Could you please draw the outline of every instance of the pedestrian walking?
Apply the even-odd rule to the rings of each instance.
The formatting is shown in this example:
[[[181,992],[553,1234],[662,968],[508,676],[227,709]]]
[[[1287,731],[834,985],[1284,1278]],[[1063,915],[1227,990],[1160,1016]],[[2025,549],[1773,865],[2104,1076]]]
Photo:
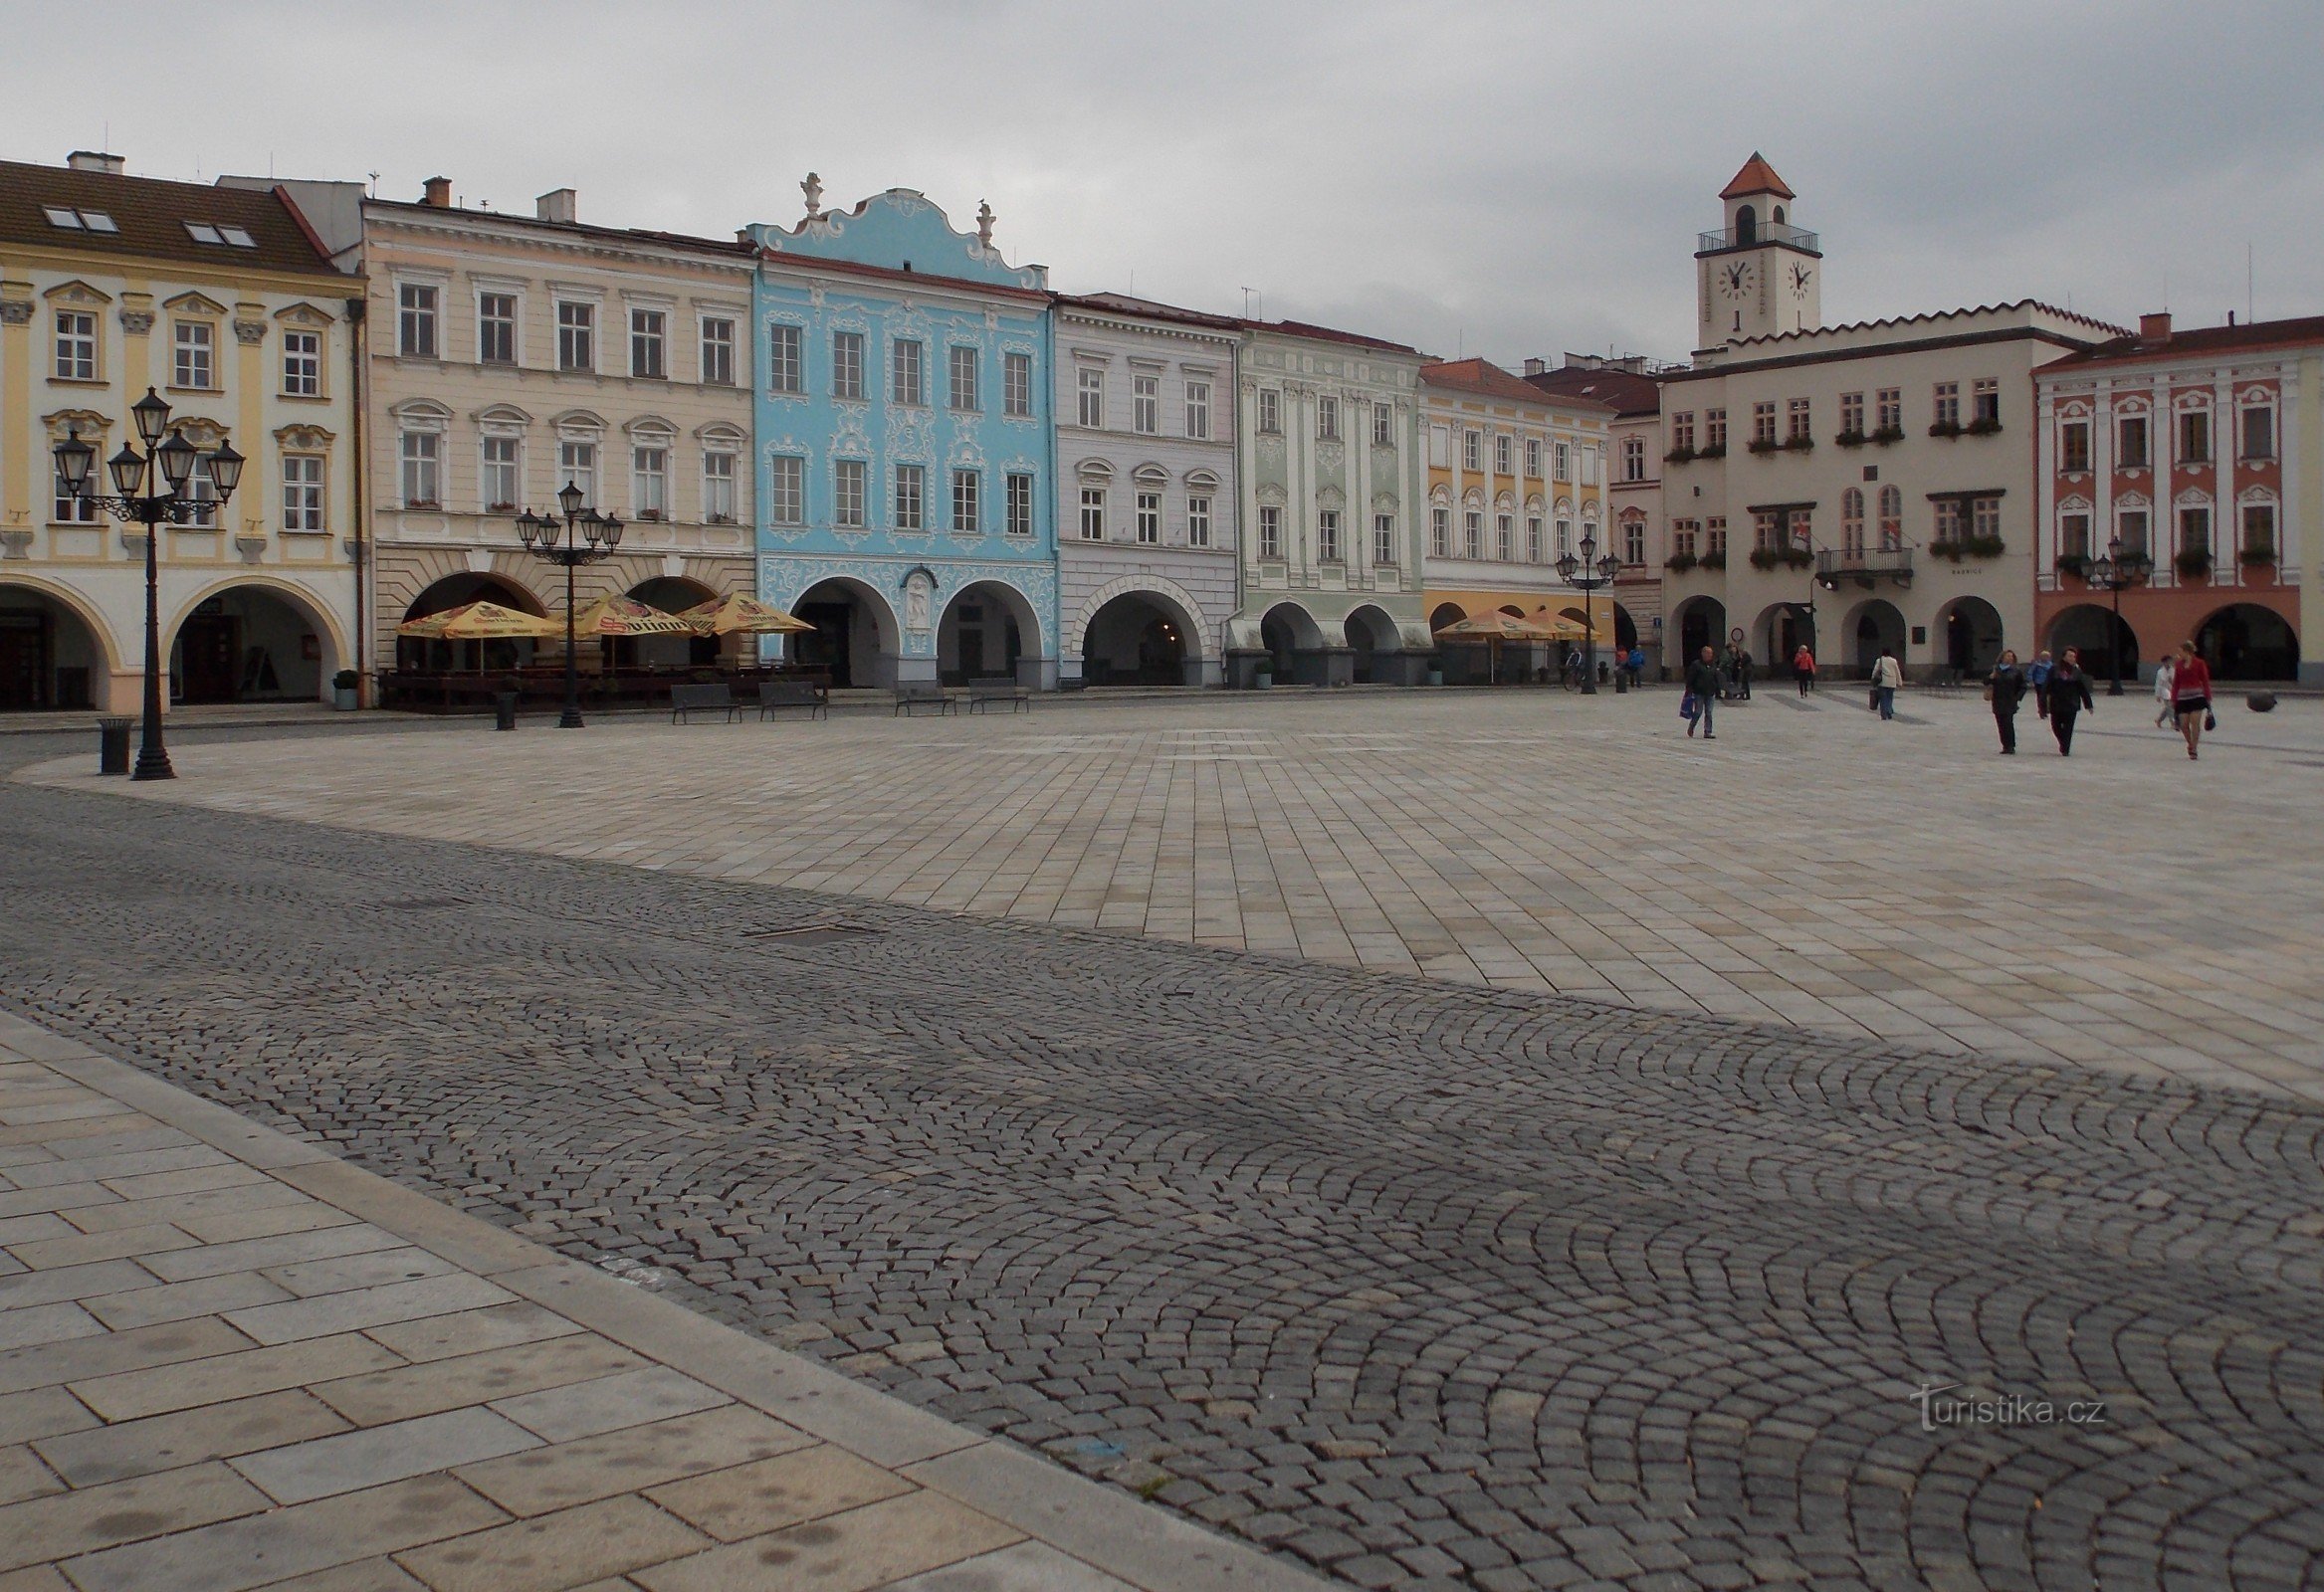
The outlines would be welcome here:
[[[1713,709],[1721,691],[1721,679],[1714,649],[1707,644],[1701,648],[1699,657],[1688,665],[1685,677],[1685,688],[1695,709],[1689,720],[1688,736],[1693,738],[1699,725],[1705,739],[1715,738]]]
[[[2077,649],[2068,648],[2048,672],[2042,687],[2045,715],[2049,720],[2061,756],[2069,756],[2076,719],[2081,711],[2094,709],[2094,699],[2086,677],[2080,667],[2080,657]]]
[[[2176,669],[2176,660],[2167,654],[2158,664],[2154,686],[2154,695],[2158,704],[2156,722],[2158,727],[2171,727],[2175,712],[2174,677]]]
[[[1815,662],[1809,648],[1802,643],[1795,653],[1792,663],[1798,694],[1803,698],[1813,691],[1815,683]]]
[[[1627,655],[1627,662],[1630,674],[1630,687],[1634,692],[1642,687],[1644,670],[1646,661],[1642,646],[1634,644]]]
[[[2028,689],[2035,695],[2037,716],[2047,717],[2048,703],[2044,687],[2054,667],[2050,651],[2042,650],[2026,671]]]
[[[2212,682],[2208,664],[2197,652],[2193,642],[2182,642],[2173,677],[2173,703],[2179,728],[2185,740],[2190,760],[2198,759],[2200,738],[2205,730],[2216,727],[2212,701]]]
[[[2015,651],[2006,649],[1988,681],[1984,695],[1992,709],[2001,743],[2001,754],[2013,755],[2016,751],[2015,719],[2027,688],[2024,672],[2020,669]]]
[[[1883,720],[1892,720],[1894,716],[1894,702],[1896,690],[1902,683],[1901,665],[1892,652],[1884,649],[1875,663],[1870,681],[1879,714]]]
[[[1737,697],[1742,700],[1750,700],[1754,668],[1753,660],[1747,648],[1735,647],[1734,652],[1734,673]]]

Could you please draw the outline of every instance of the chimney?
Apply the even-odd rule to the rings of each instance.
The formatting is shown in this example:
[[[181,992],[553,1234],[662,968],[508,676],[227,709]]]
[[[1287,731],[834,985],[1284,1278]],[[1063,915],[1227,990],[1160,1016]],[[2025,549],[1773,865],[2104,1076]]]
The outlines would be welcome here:
[[[1537,356],[1524,358],[1522,374],[1528,377],[1545,374],[1549,368],[1545,358]]]
[[[436,176],[425,180],[422,204],[437,208],[451,208],[450,178],[442,176]]]
[[[67,165],[71,170],[115,175],[123,175],[124,165],[123,157],[111,153],[84,150],[77,150],[68,155]]]
[[[2140,316],[2139,336],[2142,341],[2168,341],[2172,334],[2172,315],[2167,311],[2156,313],[2145,313]]]
[[[563,187],[541,195],[536,200],[536,218],[542,221],[571,224],[576,222],[576,190],[570,187]]]

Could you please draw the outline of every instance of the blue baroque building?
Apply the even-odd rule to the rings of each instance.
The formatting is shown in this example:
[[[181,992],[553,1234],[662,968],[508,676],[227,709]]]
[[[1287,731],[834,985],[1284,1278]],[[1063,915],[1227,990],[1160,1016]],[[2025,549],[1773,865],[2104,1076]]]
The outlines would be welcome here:
[[[991,210],[981,206],[975,234],[954,231],[940,208],[914,190],[890,189],[844,212],[820,209],[820,183],[809,175],[806,216],[794,230],[760,224],[745,233],[759,247],[752,314],[760,348],[755,399],[758,595],[817,626],[791,643],[798,661],[830,667],[835,685],[863,687],[1007,675],[1043,690],[1056,685],[1059,631],[1054,507],[1050,305],[1045,267],[1010,268],[991,244]]]

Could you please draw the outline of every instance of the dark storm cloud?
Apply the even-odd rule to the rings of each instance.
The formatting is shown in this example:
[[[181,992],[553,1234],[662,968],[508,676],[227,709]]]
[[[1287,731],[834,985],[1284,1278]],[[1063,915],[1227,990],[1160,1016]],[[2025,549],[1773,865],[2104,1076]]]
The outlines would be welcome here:
[[[989,198],[1009,257],[1048,263],[1060,288],[1114,288],[1233,311],[1255,288],[1269,315],[1297,315],[1498,359],[1610,346],[1683,356],[1693,333],[1692,237],[1719,222],[1716,191],[1755,147],[1800,192],[1795,218],[1825,235],[1827,319],[1866,317],[2033,295],[2118,320],[2161,302],[2206,323],[2243,304],[2248,244],[2261,315],[2324,311],[2324,270],[2312,243],[2324,206],[2324,101],[2312,85],[2324,48],[2324,8],[2309,0],[2174,4],[1510,4],[1504,3],[881,4],[240,5],[193,29],[181,8],[120,5],[105,10],[106,78],[128,92],[90,95],[88,16],[17,3],[0,75],[0,152],[45,161],[106,137],[144,174],[207,178],[222,170],[379,178],[382,193],[408,197],[440,170],[467,200],[528,211],[533,194],[572,183],[588,219],[722,235],[750,220],[796,220],[799,177],[813,167],[837,204],[892,185],[923,189],[961,222]]]

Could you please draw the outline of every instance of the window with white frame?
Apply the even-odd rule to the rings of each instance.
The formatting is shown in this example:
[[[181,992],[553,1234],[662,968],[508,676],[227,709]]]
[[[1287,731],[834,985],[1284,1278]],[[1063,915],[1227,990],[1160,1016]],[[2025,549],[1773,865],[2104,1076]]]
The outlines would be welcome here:
[[[700,322],[700,380],[703,385],[735,386],[736,321],[727,316],[704,316]]]
[[[2263,503],[2245,503],[2241,509],[2240,558],[2246,562],[2260,562],[2273,559],[2277,554],[2275,504]]]
[[[1077,421],[1082,428],[1099,429],[1104,426],[1104,371],[1100,368],[1084,366],[1079,368],[1077,376]]]
[[[630,375],[635,378],[667,379],[667,312],[657,308],[632,307],[629,314],[630,346]]]
[[[1998,378],[1974,378],[1972,386],[1972,423],[1997,427],[2001,422]]]
[[[795,396],[804,392],[803,363],[803,328],[794,324],[775,322],[769,326],[768,353],[768,391]]]
[[[1839,434],[1843,436],[1860,437],[1864,435],[1865,400],[1862,391],[1843,392],[1839,398]]]
[[[1280,391],[1272,388],[1260,388],[1256,394],[1257,404],[1256,430],[1261,434],[1276,435],[1281,433]]]
[[[1139,492],[1136,498],[1136,539],[1142,545],[1157,545],[1161,542],[1162,514],[1162,495],[1156,492]]]
[[[1373,406],[1373,440],[1374,447],[1394,447],[1394,410],[1392,404],[1385,402],[1375,402]]]
[[[1841,548],[1844,555],[1860,558],[1864,551],[1865,519],[1865,499],[1861,489],[1851,487],[1841,494]]]
[[[1882,488],[1879,498],[1879,547],[1884,553],[1901,550],[1903,502],[1901,490],[1892,485]]]
[[[926,398],[923,343],[916,339],[898,339],[891,345],[891,403],[905,406],[925,406]]]
[[[1889,388],[1876,390],[1876,415],[1877,429],[1884,433],[1901,433],[1902,427],[1901,388]]]
[[[61,473],[53,474],[53,502],[51,519],[54,524],[87,524],[96,522],[98,514],[95,474],[93,470],[91,479],[85,482],[82,491],[76,493],[68,488]]]
[[[863,528],[866,523],[866,497],[867,465],[865,461],[843,459],[834,462],[834,493],[833,501],[834,523],[842,528]]]
[[[1148,374],[1134,374],[1132,381],[1133,411],[1133,429],[1140,435],[1158,435],[1160,430],[1160,377]]]
[[[1962,499],[1948,497],[1935,500],[1933,540],[1939,543],[1957,543],[1965,533]]]
[[[2209,409],[2199,408],[2182,411],[2179,416],[2178,452],[2181,462],[2189,464],[2207,464],[2212,462],[2213,451],[2211,417]]]
[[[321,395],[321,334],[313,330],[287,330],[283,336],[283,394],[292,397],[316,397]]]
[[[1721,406],[1704,410],[1704,452],[1717,456],[1724,455],[1728,440],[1728,422],[1726,410]]]
[[[1623,524],[1623,561],[1632,566],[1642,566],[1645,561],[1645,522],[1642,515],[1633,514],[1625,517]]]
[[[2275,452],[2275,412],[2271,405],[2246,405],[2239,410],[2240,430],[2239,457],[2246,461],[2264,461],[2273,459]]]
[[[1507,476],[1513,474],[1513,441],[1507,434],[1497,434],[1494,439],[1495,469],[1497,474]]]
[[[1642,439],[1635,437],[1624,438],[1622,446],[1622,478],[1625,483],[1638,483],[1645,480],[1646,474],[1645,447]]]
[[[2149,423],[2146,414],[2135,414],[2120,417],[2117,424],[2117,449],[2114,464],[2117,470],[2143,470],[2149,467]]]
[[[1105,535],[1106,491],[1102,488],[1084,487],[1079,492],[1079,532],[1082,539],[1090,541],[1103,540]]]
[[[1341,560],[1340,524],[1341,518],[1339,510],[1325,509],[1319,511],[1317,548],[1319,561],[1336,562]]]
[[[1031,355],[1021,352],[1008,352],[1003,355],[1004,383],[1004,416],[1011,418],[1030,418],[1033,412]]]
[[[1530,478],[1539,479],[1543,476],[1543,440],[1537,437],[1528,437],[1525,444],[1525,475]]]
[[[1544,560],[1544,518],[1539,515],[1529,515],[1526,522],[1527,526],[1526,556],[1528,561],[1537,564]]]
[[[1259,508],[1258,541],[1258,556],[1263,559],[1280,560],[1282,556],[1281,506],[1262,504]]]
[[[1432,507],[1430,514],[1430,555],[1441,558],[1450,556],[1450,510],[1444,506]]]
[[[1940,382],[1933,385],[1933,410],[1934,424],[1940,428],[1952,428],[1960,426],[1959,382]]]
[[[1212,498],[1204,492],[1188,496],[1186,513],[1186,543],[1189,547],[1204,548],[1211,546],[1211,525]]]
[[[581,492],[581,500],[588,505],[598,501],[597,479],[597,446],[593,441],[575,438],[560,439],[558,458],[558,492],[565,484],[575,487]]]
[[[795,456],[776,456],[770,460],[768,517],[770,524],[798,527],[804,523],[804,487],[805,459]],[[860,505],[860,475],[858,481],[858,499]]]
[[[2091,468],[2091,428],[2089,420],[2076,418],[2063,421],[2060,426],[2060,447],[2059,470],[2068,473],[2087,473]]]
[[[559,369],[567,371],[590,371],[595,369],[595,344],[596,306],[588,301],[562,300],[556,304],[558,343],[557,361]]]
[[[1188,380],[1184,389],[1184,425],[1186,438],[1206,441],[1210,436],[1211,384],[1207,381]]]
[[[949,409],[963,412],[974,412],[980,410],[979,374],[979,349],[968,345],[952,345],[948,348]]]
[[[498,513],[514,510],[521,501],[520,454],[521,439],[511,436],[485,436],[480,443],[480,500],[485,512]]]
[[[2062,557],[2087,558],[2091,551],[2091,515],[2085,511],[2061,513],[2059,524],[2059,552]]]
[[[1391,513],[1379,512],[1374,514],[1373,560],[1375,565],[1392,565],[1398,562],[1395,532],[1395,516]]]
[[[1464,472],[1479,473],[1482,469],[1482,433],[1473,429],[1465,429],[1462,438],[1462,460]]]
[[[54,375],[60,380],[95,381],[98,375],[97,318],[93,311],[61,309],[55,315]]]
[[[2116,534],[2121,541],[2123,554],[2141,557],[2149,556],[2149,534],[2150,520],[2148,511],[2142,507],[2125,507],[2118,511],[2116,521]]]
[[[325,529],[324,461],[319,455],[286,453],[282,461],[282,528],[287,532],[307,533],[321,532]]]
[[[216,390],[215,329],[208,321],[179,320],[174,323],[174,352],[172,385],[179,388],[201,390]]]
[[[1572,520],[1560,517],[1555,524],[1556,548],[1557,556],[1563,558],[1572,551],[1573,531]]]
[[[900,464],[895,467],[894,503],[894,528],[901,532],[917,532],[925,529],[925,468],[917,464]]]
[[[957,535],[981,535],[981,475],[973,469],[955,469],[951,475],[951,528]]]
[[[1559,481],[1570,481],[1572,477],[1571,461],[1572,455],[1572,446],[1568,442],[1560,441],[1555,445],[1554,458],[1554,478]]]
[[[398,353],[403,356],[438,358],[440,347],[438,322],[440,298],[438,287],[429,284],[403,283],[398,285]]]
[[[1998,539],[2001,534],[2001,504],[1998,497],[1986,496],[1973,498],[1970,504],[1971,525],[1974,536],[1990,540]]]
[[[1006,477],[1005,533],[1012,536],[1032,536],[1034,529],[1033,497],[1034,477],[1025,473],[1009,473]]]
[[[865,335],[858,331],[839,330],[832,334],[832,398],[845,401],[861,401],[865,395]]]
[[[1335,441],[1341,437],[1340,424],[1339,399],[1331,395],[1319,395],[1316,403],[1317,425],[1317,437],[1322,440]]]
[[[1698,522],[1690,518],[1679,518],[1671,521],[1673,556],[1695,557],[1697,553],[1699,526]]]
[[[735,452],[724,449],[709,449],[703,455],[702,510],[704,520],[709,523],[730,524],[737,520],[736,477],[738,457]]]
[[[196,459],[180,497],[192,504],[190,518],[185,522],[199,528],[216,528],[218,524],[218,498],[206,457]]]
[[[413,508],[433,508],[441,505],[441,435],[432,431],[405,431],[400,438],[400,488],[403,506]]]
[[[665,520],[669,513],[668,485],[669,449],[663,444],[641,444],[633,447],[633,475],[631,499],[635,516],[641,520]]]
[[[1511,561],[1514,556],[1514,516],[1506,511],[1496,515],[1496,557],[1503,561]]]
[[[478,361],[485,364],[514,365],[518,362],[518,299],[516,294],[503,292],[487,292],[478,294]]]
[[[2200,554],[2209,555],[2212,549],[2212,511],[2209,505],[2180,507],[2178,515],[2179,548],[2183,554]]]
[[[1463,554],[1470,558],[1479,558],[1482,553],[1483,529],[1483,513],[1477,510],[1467,510],[1463,517]]]

